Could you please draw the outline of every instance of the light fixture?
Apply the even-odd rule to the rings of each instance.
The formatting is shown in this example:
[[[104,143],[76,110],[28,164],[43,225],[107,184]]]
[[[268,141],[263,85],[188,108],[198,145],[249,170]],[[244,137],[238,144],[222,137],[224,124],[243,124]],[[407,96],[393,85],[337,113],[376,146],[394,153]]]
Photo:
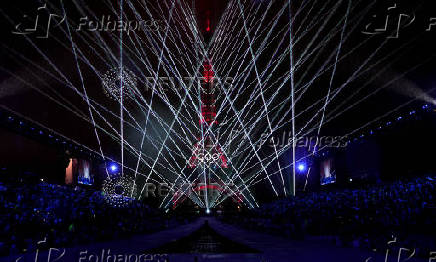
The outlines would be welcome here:
[[[300,172],[302,172],[306,170],[306,165],[304,163],[300,163],[300,165],[299,163],[297,167]]]
[[[112,163],[109,168],[111,172],[115,173],[116,172],[118,171],[118,166],[114,163]]]

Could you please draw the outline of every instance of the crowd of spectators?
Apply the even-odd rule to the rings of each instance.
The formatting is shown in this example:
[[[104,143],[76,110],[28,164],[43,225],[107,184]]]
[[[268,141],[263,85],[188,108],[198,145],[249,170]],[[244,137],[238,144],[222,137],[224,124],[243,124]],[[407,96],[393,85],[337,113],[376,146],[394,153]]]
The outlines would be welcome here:
[[[145,234],[160,230],[180,222],[157,209],[140,202],[132,200],[128,205],[122,208],[117,208],[109,203],[102,192],[75,187],[62,186],[45,183],[33,184],[0,184],[0,256],[20,253],[46,247],[64,247],[121,238],[134,234]],[[37,244],[45,239],[44,243]]]
[[[379,249],[385,246],[388,241],[395,239],[400,246],[416,248],[417,253],[436,247],[436,177],[427,177],[410,180],[403,180],[388,184],[373,185],[358,189],[349,189],[303,194],[262,205],[261,208],[233,213],[224,213],[222,220],[252,229],[299,239],[317,236],[327,237],[341,246],[351,246]],[[149,233],[167,228],[171,224],[177,224],[172,217],[159,210],[137,201],[131,201],[123,208],[115,207],[109,203],[102,192],[75,187],[62,186],[45,183],[33,184],[0,184],[0,256],[35,250],[42,247],[37,242],[44,240],[45,247],[65,247],[122,238],[135,234]]]
[[[312,193],[280,200],[264,205],[260,208],[243,212],[227,214],[222,219],[230,223],[237,223],[241,226],[274,234],[278,234],[297,239],[308,238],[319,238],[330,239],[340,246],[349,246],[369,248],[373,250],[385,247],[388,241],[395,241],[399,246],[416,248],[416,252],[426,252],[430,249],[436,250],[436,178],[427,177],[398,181],[393,183],[367,186],[364,188]]]

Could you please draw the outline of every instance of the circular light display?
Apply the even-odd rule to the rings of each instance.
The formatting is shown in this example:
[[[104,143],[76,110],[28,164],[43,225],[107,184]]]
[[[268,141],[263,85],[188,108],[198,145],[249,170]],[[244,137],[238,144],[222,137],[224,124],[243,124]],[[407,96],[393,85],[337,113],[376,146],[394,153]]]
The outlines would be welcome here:
[[[102,77],[102,81],[105,93],[108,97],[117,101],[121,100],[120,99],[121,87],[122,86],[123,99],[132,98],[134,97],[134,91],[136,88],[138,80],[134,73],[127,69],[120,70],[119,68],[114,68],[107,71]]]
[[[103,186],[103,193],[106,201],[111,205],[115,207],[125,207],[129,205],[134,199],[130,196],[135,196],[136,192],[136,186],[134,182],[130,179],[126,177],[121,177],[117,178],[108,178],[104,181]]]

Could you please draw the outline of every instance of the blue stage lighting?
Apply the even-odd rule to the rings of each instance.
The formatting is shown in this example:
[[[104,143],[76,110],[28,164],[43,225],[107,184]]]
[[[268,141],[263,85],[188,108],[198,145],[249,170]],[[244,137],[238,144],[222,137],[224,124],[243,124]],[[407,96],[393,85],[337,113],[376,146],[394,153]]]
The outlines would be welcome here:
[[[300,172],[302,172],[306,170],[306,165],[302,163],[300,163],[300,165],[299,163],[297,167]]]
[[[111,164],[109,168],[110,168],[110,171],[115,173],[116,172],[118,171],[118,166],[115,164]]]

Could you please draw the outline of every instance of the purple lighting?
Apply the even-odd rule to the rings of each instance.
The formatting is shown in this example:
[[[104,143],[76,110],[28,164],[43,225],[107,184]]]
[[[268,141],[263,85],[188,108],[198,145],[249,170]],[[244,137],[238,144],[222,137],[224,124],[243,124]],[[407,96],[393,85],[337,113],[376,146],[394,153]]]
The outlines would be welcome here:
[[[118,166],[115,164],[111,164],[109,168],[110,168],[110,171],[114,173],[118,171]]]
[[[297,169],[301,172],[305,171],[306,169],[306,165],[302,163],[300,163],[299,165],[298,163]]]

